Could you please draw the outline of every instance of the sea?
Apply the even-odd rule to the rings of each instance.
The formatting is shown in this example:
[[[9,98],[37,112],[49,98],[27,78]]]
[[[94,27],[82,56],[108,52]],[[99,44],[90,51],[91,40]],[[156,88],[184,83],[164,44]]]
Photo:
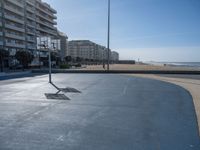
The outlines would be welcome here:
[[[196,68],[200,69],[200,62],[156,62],[152,61],[150,62],[146,62],[147,64],[156,65],[165,66],[163,65],[178,67],[189,67]]]

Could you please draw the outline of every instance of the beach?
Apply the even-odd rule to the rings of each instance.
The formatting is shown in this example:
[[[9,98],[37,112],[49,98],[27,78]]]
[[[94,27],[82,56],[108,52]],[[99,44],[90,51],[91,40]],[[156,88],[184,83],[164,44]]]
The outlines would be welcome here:
[[[136,65],[132,64],[111,64],[110,66],[110,70],[134,70],[132,71],[137,70],[154,70],[169,71],[167,70],[172,71],[194,71],[198,70],[199,72],[200,68],[196,67],[179,66],[175,66],[167,65],[166,66],[162,65],[158,65],[144,64],[134,64]],[[104,70],[103,65],[88,65],[84,67],[80,70]],[[105,70],[107,66],[108,65],[105,65]]]

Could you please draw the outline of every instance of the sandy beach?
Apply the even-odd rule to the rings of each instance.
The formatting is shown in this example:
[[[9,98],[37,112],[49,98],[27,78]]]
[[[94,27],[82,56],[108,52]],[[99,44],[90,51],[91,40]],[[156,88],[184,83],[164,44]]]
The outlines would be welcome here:
[[[139,64],[134,64],[136,65],[130,64],[113,64],[111,65],[110,66],[110,70],[164,70],[175,71],[173,70],[178,71],[182,71],[186,70],[189,71],[200,70],[200,68],[185,67],[169,66],[155,65]],[[103,65],[88,65],[90,66],[86,66],[80,70],[104,70]],[[107,67],[106,65],[105,67]]]

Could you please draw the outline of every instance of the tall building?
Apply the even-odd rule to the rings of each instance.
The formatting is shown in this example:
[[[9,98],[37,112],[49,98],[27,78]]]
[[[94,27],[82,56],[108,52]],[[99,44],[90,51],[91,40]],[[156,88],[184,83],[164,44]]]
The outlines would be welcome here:
[[[60,57],[63,62],[65,58],[68,54],[68,38],[66,34],[62,32],[58,31],[58,38],[60,41]]]
[[[87,40],[76,40],[72,41],[69,41],[68,51],[68,55],[75,59],[75,58],[79,57],[85,59],[97,61],[106,60],[107,58],[107,48],[103,46],[97,44],[91,41]]]
[[[14,56],[17,50],[27,50],[31,52],[36,57],[38,56],[38,52],[36,44],[37,38],[37,37],[41,36],[45,36],[56,37],[57,35],[57,28],[54,26],[57,24],[55,20],[57,19],[56,14],[57,12],[51,6],[46,3],[45,3],[40,0],[1,0],[0,3],[0,48],[9,51],[10,56]],[[41,52],[41,56],[45,56],[46,52],[43,49]]]
[[[88,40],[75,40],[73,41],[69,41],[69,54],[68,52],[69,56],[70,56],[75,59],[75,58],[80,57],[80,58],[93,60],[94,58],[95,43],[92,42]]]

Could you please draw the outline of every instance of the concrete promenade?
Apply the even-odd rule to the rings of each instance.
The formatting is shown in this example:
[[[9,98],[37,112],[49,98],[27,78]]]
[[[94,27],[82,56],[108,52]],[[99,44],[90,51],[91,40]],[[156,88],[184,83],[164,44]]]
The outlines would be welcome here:
[[[71,100],[54,100],[46,99],[45,93],[57,93],[56,89],[48,83],[48,76],[46,75],[7,80],[0,81],[0,149],[19,150],[35,149],[40,150],[135,150],[200,150],[200,142],[197,123],[193,101],[189,92],[179,86],[160,81],[123,75],[103,74],[53,74],[53,80],[56,86],[63,88],[68,87],[73,87],[82,93],[70,93],[64,94]]]

